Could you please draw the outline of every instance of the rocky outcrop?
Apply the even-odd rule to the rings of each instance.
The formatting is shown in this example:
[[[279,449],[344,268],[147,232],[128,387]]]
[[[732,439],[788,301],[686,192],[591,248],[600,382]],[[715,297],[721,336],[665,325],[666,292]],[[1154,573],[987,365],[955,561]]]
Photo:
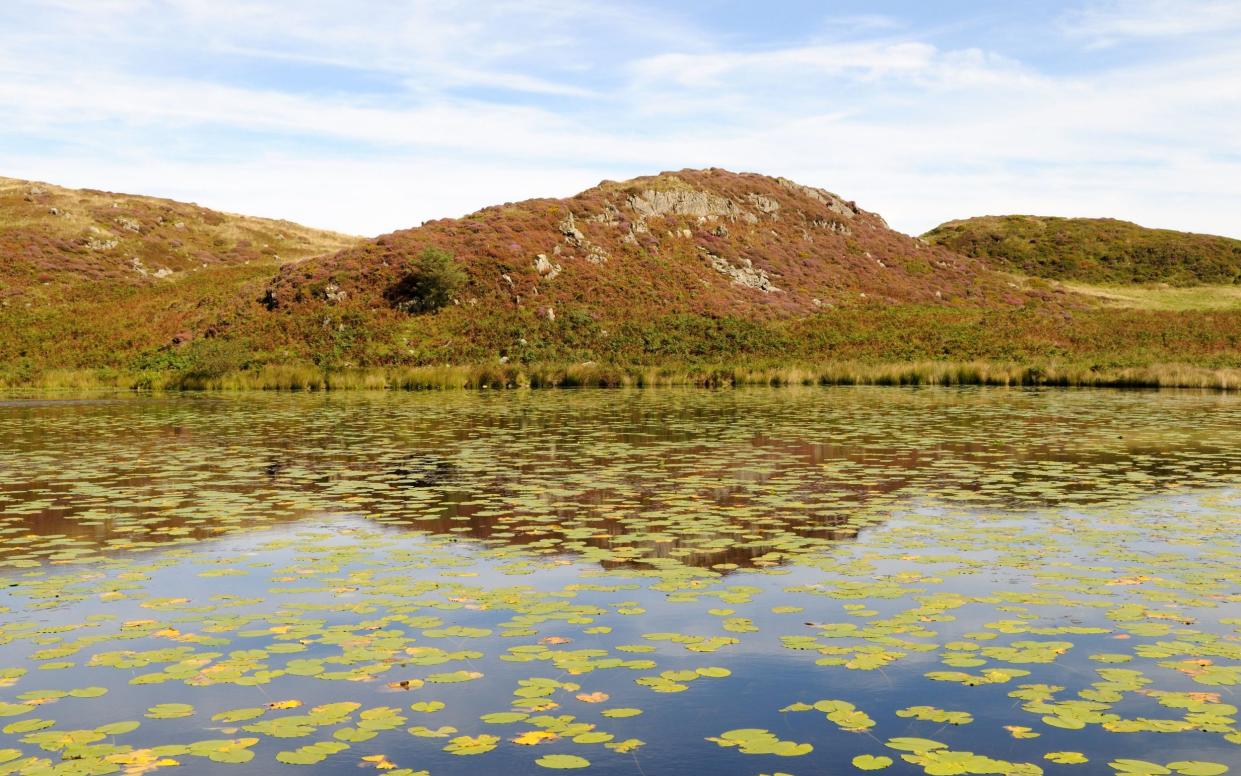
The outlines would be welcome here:
[[[728,260],[710,253],[706,253],[708,258],[714,270],[730,278],[734,285],[757,290],[767,293],[780,291],[771,281],[766,271],[760,268],[755,267],[750,259],[742,259],[739,265],[732,264]]]
[[[827,206],[832,211],[847,218],[853,218],[860,213],[853,202],[846,202],[834,194],[825,190],[808,186],[780,177],[775,180],[785,189]]]
[[[656,190],[648,189],[639,194],[628,198],[627,204],[637,215],[640,220],[656,217],[675,215],[697,217],[709,219],[724,218],[731,220],[745,219],[754,222],[758,222],[754,214],[742,208],[731,199],[702,191],[690,189]]]
[[[552,280],[563,271],[562,265],[551,262],[545,254],[538,254],[534,263],[536,271],[540,277]],[[505,278],[509,280],[510,284],[512,283],[511,279],[506,274]]]

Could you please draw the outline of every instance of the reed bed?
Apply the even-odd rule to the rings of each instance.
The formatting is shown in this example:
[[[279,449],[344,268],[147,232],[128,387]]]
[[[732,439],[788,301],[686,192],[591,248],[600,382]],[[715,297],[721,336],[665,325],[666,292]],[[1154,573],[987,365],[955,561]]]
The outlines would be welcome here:
[[[737,366],[724,364],[670,365],[539,364],[449,365],[324,370],[310,365],[272,365],[215,375],[170,372],[132,373],[115,370],[57,369],[18,378],[0,376],[0,387],[66,392],[105,389],[165,391],[308,391],[593,388],[688,386],[715,388],[761,385],[1001,386],[1020,387],[1044,386],[1134,388],[1187,388],[1226,391],[1241,390],[1241,368],[1208,368],[1182,364],[1157,364],[1127,367],[1103,367],[1053,363],[1037,365],[980,361],[923,361],[904,363],[864,363],[836,362],[814,365]]]

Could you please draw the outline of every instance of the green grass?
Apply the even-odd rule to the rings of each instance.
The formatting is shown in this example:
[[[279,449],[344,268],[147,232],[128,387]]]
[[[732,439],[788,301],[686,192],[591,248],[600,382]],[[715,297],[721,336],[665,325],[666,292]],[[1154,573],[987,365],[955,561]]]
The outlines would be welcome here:
[[[1018,215],[974,218],[946,223],[925,234],[924,239],[972,257],[987,259],[994,267],[1033,276],[1098,284],[1130,284],[1165,283],[1177,286],[1214,285],[1233,285],[1241,283],[1241,241],[1224,237],[1146,228],[1120,220],[1042,217]]]
[[[908,363],[831,363],[794,366],[733,366],[722,364],[692,366],[524,365],[429,366],[398,368],[374,368],[327,371],[306,365],[265,366],[257,369],[233,371],[210,377],[168,373],[156,378],[111,370],[49,370],[34,380],[8,385],[0,380],[0,387],[64,391],[111,389],[139,390],[278,391],[521,389],[694,386],[715,388],[754,385],[853,385],[952,386],[956,385],[1154,388],[1241,389],[1241,368],[1210,369],[1184,364],[1155,364],[1143,367],[1103,368],[1064,364],[1021,365],[1016,363],[939,361]]]
[[[0,345],[0,384],[11,386],[240,390],[259,388],[285,389],[458,388],[493,386],[727,385],[761,383],[1036,384],[1180,386],[1235,388],[1241,363],[1241,310],[1162,310],[1098,307],[1070,311],[1053,308],[986,309],[878,304],[834,309],[809,317],[768,321],[673,314],[644,320],[599,321],[570,307],[553,322],[522,312],[495,313],[451,307],[432,315],[410,317],[376,309],[369,316],[357,311],[314,318],[257,312],[242,298],[231,318],[238,329],[178,346],[160,343],[138,319],[159,312],[129,300],[115,307],[101,302],[79,320],[50,315],[47,329],[13,327],[12,310],[0,312],[0,330],[23,334],[24,341]],[[124,315],[133,332],[97,325],[110,309]],[[187,300],[199,292],[186,288]]]

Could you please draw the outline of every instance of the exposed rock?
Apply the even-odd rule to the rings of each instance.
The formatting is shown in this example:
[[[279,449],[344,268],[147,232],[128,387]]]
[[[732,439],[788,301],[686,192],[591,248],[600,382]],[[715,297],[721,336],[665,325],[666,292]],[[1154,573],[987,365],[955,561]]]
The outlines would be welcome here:
[[[325,298],[330,302],[340,302],[345,300],[347,296],[347,292],[341,289],[339,285],[334,283],[329,283],[324,290]]]
[[[548,307],[543,310],[543,314],[545,318],[549,321],[554,322],[556,319],[556,315],[554,310],[552,307]]]
[[[161,267],[155,271],[154,276],[157,278],[162,279],[171,276],[175,274],[173,270],[167,267]]]
[[[852,234],[852,230],[847,224],[842,221],[823,219],[814,219],[809,222],[810,226],[835,233],[846,235]]]
[[[772,283],[765,270],[754,267],[751,259],[743,259],[740,266],[732,264],[724,258],[710,253],[706,253],[713,269],[730,278],[733,284],[769,293],[781,290]]]
[[[587,260],[595,264],[605,263],[609,257],[608,252],[600,246],[590,241],[582,231],[577,228],[574,215],[570,212],[559,224],[559,228],[565,239],[566,243],[585,252]],[[560,253],[558,245],[555,253]],[[558,266],[555,273],[559,272]]]
[[[587,237],[576,227],[575,218],[571,211],[559,224],[560,230],[564,236],[567,243],[576,247],[580,247]]]
[[[776,179],[779,184],[790,191],[803,195],[826,206],[834,212],[851,219],[859,214],[855,204],[846,202],[836,195],[822,189],[806,186],[782,177]]]
[[[124,217],[116,217],[115,222],[124,229],[136,233],[141,233],[141,224],[136,220]]]
[[[611,226],[619,225],[621,218],[620,210],[610,203],[604,205],[604,211],[589,217],[590,221]]]
[[[593,264],[604,264],[608,259],[608,253],[601,247],[591,243],[587,249],[586,259]]]
[[[753,204],[756,208],[765,213],[774,216],[778,211],[781,205],[776,200],[756,193],[752,193],[746,196],[750,203]]]
[[[721,217],[733,220],[753,215],[728,198],[702,191],[692,190],[659,190],[649,189],[639,194],[628,198],[627,204],[641,219],[671,215],[681,215],[710,218],[712,219]]]
[[[535,260],[534,266],[539,275],[549,280],[551,280],[561,273],[563,267],[559,264],[553,264],[545,254],[538,254]]]

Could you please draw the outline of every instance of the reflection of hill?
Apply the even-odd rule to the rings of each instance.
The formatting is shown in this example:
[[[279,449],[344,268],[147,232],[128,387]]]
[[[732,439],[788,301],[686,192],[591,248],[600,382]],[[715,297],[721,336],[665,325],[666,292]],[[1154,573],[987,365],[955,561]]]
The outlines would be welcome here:
[[[845,388],[796,390],[531,392],[502,394],[186,397],[82,403],[8,404],[0,412],[0,558],[33,560],[101,548],[120,549],[207,538],[243,528],[346,512],[425,530],[500,541],[541,553],[610,549],[611,564],[664,559],[699,566],[779,562],[780,553],[850,536],[862,510],[873,516],[904,499],[940,499],[966,505],[1012,509],[1088,505],[1181,487],[1208,486],[1241,477],[1241,404],[1235,397],[1166,393]]]
[[[641,567],[653,561],[672,560],[695,567],[776,565],[782,560],[767,557],[789,535],[828,542],[855,538],[859,530],[844,516],[827,515],[797,519],[732,519],[727,529],[710,535],[711,540],[726,538],[731,542],[723,547],[701,547],[702,535],[673,530],[660,532],[657,538],[645,538],[639,527],[653,519],[638,512],[631,518],[597,517],[589,520],[590,534],[570,540],[581,545],[612,551],[622,557],[600,561],[605,568]],[[563,547],[565,534],[560,525],[524,521],[520,516],[505,517],[482,513],[481,508],[449,500],[440,515],[408,524],[413,528],[446,534],[454,532],[479,539],[502,541],[511,545],[539,549],[547,546],[549,538],[561,539],[557,551],[572,551],[571,547]],[[714,508],[706,503],[704,510],[709,512]],[[573,523],[584,522],[578,517]]]

